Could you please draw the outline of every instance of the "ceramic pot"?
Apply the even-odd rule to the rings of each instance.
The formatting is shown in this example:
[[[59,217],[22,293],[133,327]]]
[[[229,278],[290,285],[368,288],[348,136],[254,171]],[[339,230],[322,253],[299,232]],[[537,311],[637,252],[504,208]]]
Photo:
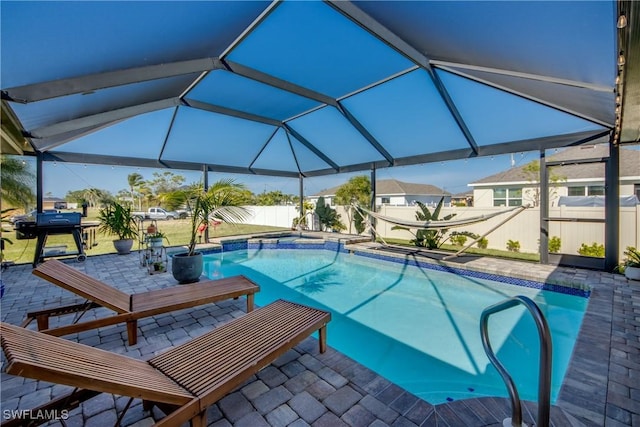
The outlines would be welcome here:
[[[113,243],[118,255],[122,255],[129,254],[133,245],[133,239],[124,239],[120,240],[114,240]]]
[[[629,280],[633,280],[640,281],[640,267],[626,267],[625,270],[625,275]]]
[[[197,252],[190,256],[186,253],[179,253],[172,256],[172,273],[174,278],[181,284],[193,283],[199,281],[203,270],[203,258],[202,253]]]

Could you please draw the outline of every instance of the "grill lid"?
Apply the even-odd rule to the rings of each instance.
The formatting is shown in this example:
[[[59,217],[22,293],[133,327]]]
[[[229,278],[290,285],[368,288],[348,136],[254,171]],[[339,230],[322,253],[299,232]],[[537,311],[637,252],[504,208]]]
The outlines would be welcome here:
[[[71,226],[80,225],[81,221],[81,214],[76,212],[71,212],[67,213],[38,213],[36,217],[36,223],[38,227],[48,227],[52,228],[59,227],[66,227]]]

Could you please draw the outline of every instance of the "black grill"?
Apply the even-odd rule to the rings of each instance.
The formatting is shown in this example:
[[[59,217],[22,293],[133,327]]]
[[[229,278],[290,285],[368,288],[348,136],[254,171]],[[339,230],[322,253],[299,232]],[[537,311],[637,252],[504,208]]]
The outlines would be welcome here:
[[[16,231],[16,239],[18,240],[33,239],[37,237],[36,221],[21,221],[14,224],[14,228]]]
[[[33,264],[34,267],[45,258],[44,250],[48,235],[71,234],[77,247],[77,256],[78,260],[84,260],[85,257],[83,243],[81,219],[81,213],[69,212],[67,213],[37,213],[35,221],[20,221],[14,224],[17,239],[37,239]],[[59,254],[63,256],[69,255],[69,253]]]
[[[56,230],[64,229],[69,231],[80,226],[81,220],[81,213],[71,212],[69,213],[38,213],[36,217],[36,225],[38,229],[46,228],[46,229],[55,231]]]

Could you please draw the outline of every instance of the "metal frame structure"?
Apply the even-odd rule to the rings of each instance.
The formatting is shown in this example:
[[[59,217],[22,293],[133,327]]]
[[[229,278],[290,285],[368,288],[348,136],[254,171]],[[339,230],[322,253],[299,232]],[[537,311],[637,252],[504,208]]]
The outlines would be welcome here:
[[[38,195],[42,197],[42,162],[69,162],[276,176],[302,179],[340,173],[370,171],[373,179],[376,169],[564,147],[594,142],[608,142],[612,145],[640,142],[640,3],[628,0],[540,5],[533,2],[506,1],[497,3],[328,1],[304,2],[218,2],[214,0],[181,6],[182,10],[214,7],[219,28],[195,15],[189,17],[201,25],[210,25],[216,48],[183,47],[190,55],[167,54],[159,48],[154,61],[146,62],[132,55],[124,67],[115,67],[100,56],[81,58],[88,71],[80,69],[43,79],[21,80],[20,55],[10,56],[16,45],[37,48],[46,41],[45,21],[38,21],[37,6],[8,1],[3,6],[3,24],[32,20],[33,25],[26,36],[2,24],[3,84],[2,91],[2,152],[38,156]],[[287,12],[289,17],[304,17],[304,7],[317,8],[374,46],[363,58],[382,54],[390,71],[364,79],[367,69],[348,70],[356,76],[352,89],[331,92],[304,79],[286,78],[284,71],[272,72],[243,55],[241,49],[252,46]],[[351,101],[417,74],[434,90],[426,104],[440,106],[460,141],[441,141],[428,134],[406,152],[403,139],[384,140],[370,119],[349,105]],[[272,128],[264,140],[252,141],[254,151],[246,153],[247,162],[226,162],[213,155],[194,158],[176,156],[176,146],[190,135],[173,138],[177,128],[193,130],[179,113],[185,110]],[[524,135],[516,133],[481,138],[475,114],[482,110],[457,93],[451,81],[463,81],[485,91],[496,92],[518,104],[525,103],[576,122],[565,131]],[[171,111],[163,141],[142,157],[123,152],[68,150],[68,142],[82,141],[135,119],[163,111]],[[270,110],[252,109],[249,100],[243,109],[212,94],[206,100],[193,94],[208,79],[222,74],[309,103],[306,108],[292,108],[286,117],[277,117]],[[298,121],[328,110],[334,111],[368,155],[347,157],[340,149],[329,153],[315,134],[300,130]],[[63,55],[84,43],[79,23],[92,17],[92,4],[86,3],[73,10],[86,15],[69,17],[72,28],[60,27],[58,31],[75,35],[72,46],[51,46]],[[537,24],[541,34],[549,33],[557,38],[552,40],[517,32],[520,26],[511,13],[522,8],[537,14],[526,19]],[[335,70],[343,69],[350,53],[359,55],[358,49],[332,46],[317,63],[335,63]],[[286,153],[294,164],[284,165],[263,159],[284,133]],[[109,4],[126,20],[132,6],[125,2]],[[112,90],[128,96],[127,88],[149,87],[125,99],[111,99]],[[484,19],[495,19],[502,27],[482,28],[482,16],[471,16],[487,9]],[[521,44],[510,52],[503,37],[507,30]],[[76,102],[67,114],[59,114],[56,101]],[[294,58],[291,64],[311,74],[313,65]],[[67,2],[46,3],[65,17]],[[84,37],[113,37],[92,28]],[[272,50],[274,40],[264,39],[257,45]],[[133,38],[130,43],[145,56],[144,46]],[[295,32],[300,23],[279,20]],[[601,41],[603,33],[607,39],[602,45],[589,45],[590,38]],[[328,22],[326,36],[338,31]],[[555,52],[556,45],[571,47],[568,51]],[[339,140],[330,144],[351,145],[351,140]],[[227,12],[233,12],[234,19],[220,19]],[[455,28],[438,24],[468,23]],[[535,42],[553,44],[539,50]],[[225,130],[211,128],[213,138]],[[305,163],[305,155],[314,157],[313,164]],[[341,74],[324,78],[341,81]],[[184,23],[184,32],[196,31]],[[219,143],[219,150],[234,150]],[[606,177],[612,181],[615,166]],[[321,41],[323,35],[311,34]],[[457,39],[463,33],[468,39]],[[47,70],[45,62],[38,67]]]

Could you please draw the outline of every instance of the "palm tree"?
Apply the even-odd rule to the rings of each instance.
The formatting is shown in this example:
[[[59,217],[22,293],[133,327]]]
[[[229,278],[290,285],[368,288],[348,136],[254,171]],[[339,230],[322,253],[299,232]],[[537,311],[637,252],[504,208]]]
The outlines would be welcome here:
[[[10,156],[2,155],[1,160],[0,174],[1,192],[2,200],[11,205],[23,207],[27,211],[30,204],[33,204],[35,200],[35,195],[32,188],[35,178],[34,174],[26,163]]]
[[[144,183],[144,178],[141,174],[137,173],[132,173],[127,176],[128,184],[130,188],[131,197],[132,203],[133,204],[135,196],[134,195],[134,191]],[[139,204],[139,209],[141,209],[140,202]]]
[[[221,220],[228,223],[237,223],[242,222],[248,218],[251,212],[248,209],[241,205],[243,201],[245,186],[230,179],[221,179],[213,184],[205,193],[200,185],[192,190],[188,203],[192,210],[192,214],[190,240],[188,248],[188,254],[193,255],[195,251],[196,237],[197,230],[200,225],[208,225],[209,221],[213,219]]]
[[[89,188],[84,190],[83,197],[89,202],[90,206],[95,207],[101,204],[103,204],[113,200],[113,196],[109,192],[96,188]]]

